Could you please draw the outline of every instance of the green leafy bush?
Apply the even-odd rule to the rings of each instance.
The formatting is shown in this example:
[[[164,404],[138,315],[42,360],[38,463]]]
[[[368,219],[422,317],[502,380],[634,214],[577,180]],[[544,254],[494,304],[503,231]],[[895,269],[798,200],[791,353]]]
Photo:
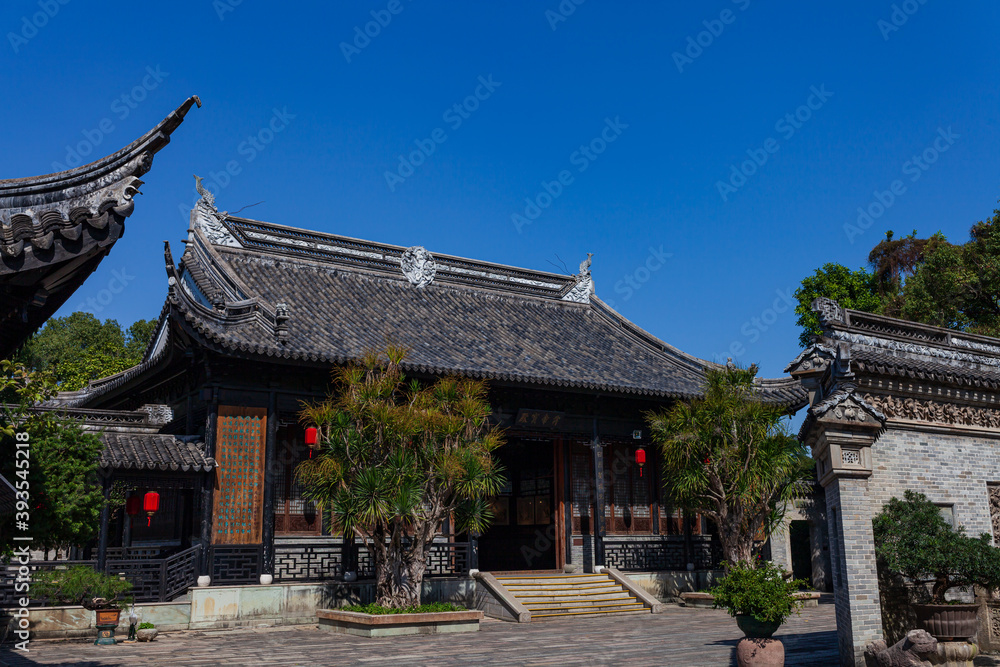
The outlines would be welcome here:
[[[37,572],[33,577],[32,592],[35,597],[47,598],[52,602],[64,604],[77,604],[89,609],[115,608],[130,604],[132,583],[120,579],[116,576],[107,575],[85,565],[76,565],[68,568]]]
[[[348,606],[343,608],[344,611],[356,612],[374,615],[421,613],[431,613],[446,612],[465,611],[465,607],[449,603],[438,602],[436,603],[428,603],[413,607],[399,608],[390,608],[375,604],[359,605]]]
[[[806,582],[802,580],[785,580],[783,571],[773,563],[765,562],[757,566],[742,562],[731,566],[727,575],[710,591],[715,598],[714,607],[725,608],[731,616],[749,615],[761,622],[774,622],[783,623],[789,615],[802,606],[803,601],[793,596]]]
[[[155,627],[154,623],[148,622],[144,622],[140,624],[139,624],[137,628],[138,630],[149,629],[154,629]]]
[[[939,507],[930,502],[925,495],[907,489],[902,500],[895,498],[890,500],[873,522],[876,555],[889,570],[919,584],[932,583],[932,603],[946,604],[945,595],[950,588],[975,585],[990,589],[1000,588],[1000,549],[993,547],[990,535],[985,533],[976,538],[966,535],[963,527],[955,529],[941,516]]]

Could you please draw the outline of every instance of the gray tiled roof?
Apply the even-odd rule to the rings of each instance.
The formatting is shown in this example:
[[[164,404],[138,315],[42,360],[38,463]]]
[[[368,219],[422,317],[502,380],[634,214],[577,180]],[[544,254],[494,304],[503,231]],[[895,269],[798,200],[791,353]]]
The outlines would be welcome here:
[[[324,364],[344,363],[391,341],[410,348],[406,364],[410,371],[662,397],[694,397],[701,393],[705,368],[715,364],[683,353],[630,323],[593,295],[587,303],[568,300],[566,295],[577,285],[578,276],[564,276],[446,256],[434,257],[439,266],[434,282],[418,289],[405,278],[398,264],[404,248],[226,217],[224,229],[217,223],[213,243],[195,228],[179,267],[173,273],[169,301],[189,328],[212,344],[242,354]],[[797,406],[805,403],[805,395],[797,382],[790,378],[761,382],[768,399]]]
[[[204,455],[204,443],[181,440],[171,435],[148,433],[106,432],[101,435],[101,439],[105,446],[101,456],[101,466],[118,470],[204,472],[210,471],[217,466],[213,458]]]

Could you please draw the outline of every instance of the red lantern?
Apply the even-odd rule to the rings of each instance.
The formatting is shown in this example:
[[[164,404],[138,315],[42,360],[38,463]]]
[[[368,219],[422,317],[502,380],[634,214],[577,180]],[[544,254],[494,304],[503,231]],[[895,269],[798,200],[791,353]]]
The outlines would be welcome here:
[[[140,496],[135,495],[126,499],[126,513],[131,517],[133,517],[139,513],[141,509],[142,499]]]
[[[640,447],[636,450],[635,454],[635,458],[636,462],[639,467],[640,471],[640,477],[642,477],[643,467],[646,462],[646,453],[644,449]]]
[[[147,526],[151,526],[151,517],[159,508],[159,494],[154,491],[148,491],[143,498],[143,508],[147,515]]]
[[[315,427],[308,427],[305,431],[305,444],[310,447],[309,457],[312,458],[312,450],[318,447],[318,429]]]

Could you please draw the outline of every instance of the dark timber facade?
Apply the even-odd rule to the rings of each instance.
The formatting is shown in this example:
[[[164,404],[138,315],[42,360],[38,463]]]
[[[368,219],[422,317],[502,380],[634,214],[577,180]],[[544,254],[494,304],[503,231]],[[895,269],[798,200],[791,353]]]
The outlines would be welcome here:
[[[680,352],[622,318],[595,296],[587,259],[576,276],[557,275],[430,253],[419,247],[405,248],[297,229],[220,214],[210,193],[202,191],[179,262],[165,249],[168,294],[153,341],[141,365],[58,399],[62,406],[127,410],[150,404],[169,405],[173,416],[161,431],[204,443],[203,457],[219,464],[197,501],[206,571],[218,582],[255,581],[259,573],[273,573],[276,579],[335,577],[350,569],[364,576],[367,555],[333,534],[329,515],[302,498],[292,471],[308,455],[298,417],[302,403],[326,395],[330,370],[390,341],[409,347],[405,371],[420,380],[456,374],[488,381],[495,418],[506,430],[508,443],[499,452],[510,481],[494,505],[498,520],[484,535],[449,535],[432,555],[431,574],[481,569],[538,570],[606,564],[629,570],[710,569],[718,559],[700,520],[685,520],[661,501],[659,472],[642,413],[699,394],[707,362]],[[795,409],[807,400],[797,381],[761,380],[766,397]],[[639,445],[651,453],[641,475],[634,456]]]

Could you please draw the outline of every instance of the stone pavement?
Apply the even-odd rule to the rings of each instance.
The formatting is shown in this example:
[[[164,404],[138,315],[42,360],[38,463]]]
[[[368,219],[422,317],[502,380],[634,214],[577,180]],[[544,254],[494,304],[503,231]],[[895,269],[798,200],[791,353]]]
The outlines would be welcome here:
[[[26,667],[32,665],[90,667],[117,665],[181,666],[332,665],[433,665],[437,666],[482,665],[497,667],[512,665],[554,666],[559,665],[667,665],[685,667],[735,665],[735,645],[742,636],[734,621],[724,611],[670,606],[665,614],[572,619],[519,625],[487,619],[478,633],[370,639],[333,634],[310,626],[275,628],[172,632],[160,636],[154,643],[96,647],[89,641],[33,641],[28,654],[2,649],[0,660],[11,667]],[[788,621],[776,635],[786,644],[786,666],[837,665],[837,651],[833,605],[827,597],[819,607],[806,609]]]

